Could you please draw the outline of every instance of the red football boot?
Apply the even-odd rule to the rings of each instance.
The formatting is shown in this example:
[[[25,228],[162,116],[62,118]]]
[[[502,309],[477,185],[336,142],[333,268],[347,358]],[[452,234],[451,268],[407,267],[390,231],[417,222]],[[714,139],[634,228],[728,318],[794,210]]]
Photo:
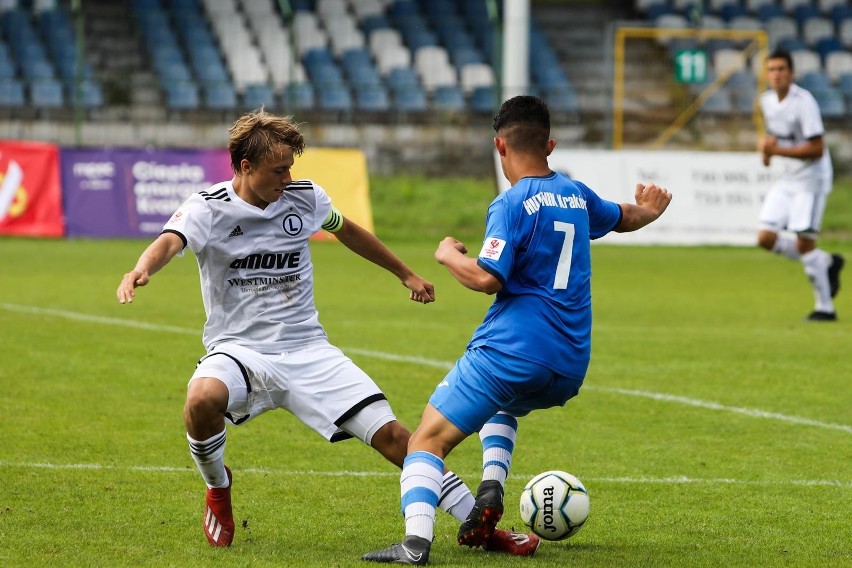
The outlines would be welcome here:
[[[235,526],[232,512],[231,499],[232,475],[229,468],[225,466],[229,484],[227,488],[218,488],[208,489],[206,495],[206,504],[203,524],[206,537],[211,546],[222,547],[230,546],[233,539]]]
[[[533,556],[540,544],[541,538],[534,534],[530,534],[511,532],[503,529],[495,528],[490,538],[484,546],[485,550],[504,553],[516,556]]]

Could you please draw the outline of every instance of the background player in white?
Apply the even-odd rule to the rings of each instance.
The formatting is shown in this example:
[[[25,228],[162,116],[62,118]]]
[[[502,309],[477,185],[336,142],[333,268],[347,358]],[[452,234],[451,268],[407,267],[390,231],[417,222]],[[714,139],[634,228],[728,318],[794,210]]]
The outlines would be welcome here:
[[[832,189],[833,171],[829,153],[824,141],[824,127],[818,104],[811,93],[795,84],[792,58],[788,52],[779,49],[769,55],[766,62],[767,77],[770,89],[761,94],[759,101],[767,133],[760,138],[758,148],[767,167],[774,156],[781,165],[779,178],[765,198],[760,214],[757,240],[760,247],[801,263],[812,285],[815,299],[814,311],[805,318],[810,321],[835,321],[837,317],[832,300],[840,289],[840,273],[844,264],[844,257],[817,248],[817,241],[828,196]],[[795,239],[782,231],[796,233]]]
[[[473,509],[459,530],[458,543],[478,547],[488,543],[503,512],[503,487],[510,468],[518,424],[517,418],[537,409],[561,406],[577,395],[585,377],[591,354],[591,264],[590,241],[613,231],[635,231],[657,219],[666,210],[672,195],[654,184],[636,186],[635,204],[607,202],[585,185],[551,170],[547,161],[557,142],[550,138],[550,116],[546,104],[535,96],[518,96],[505,101],[494,118],[495,143],[504,174],[513,187],[493,200],[488,210],[485,239],[477,257],[468,257],[465,245],[450,236],[439,243],[435,256],[465,288],[497,295],[481,326],[476,330],[464,354],[436,388],[409,443],[400,483],[406,536],[403,542],[361,557],[368,561],[421,565],[428,564],[445,456],[468,436],[478,431],[483,447],[482,479]]]
[[[410,299],[425,304],[435,300],[433,285],[415,273],[369,232],[342,216],[333,206],[324,189],[308,180],[292,181],[291,169],[306,143],[290,117],[278,117],[261,110],[238,117],[230,130],[229,150],[235,177],[189,197],[168,221],[159,237],[143,252],[134,269],[125,274],[116,292],[120,303],[133,302],[136,287],[148,284],[150,277],[188,247],[195,255],[199,266],[202,296],[207,318],[202,339],[207,352],[199,362],[189,382],[184,417],[191,454],[208,488],[203,524],[206,537],[212,546],[230,546],[234,533],[230,471],[224,464],[227,419],[236,426],[275,407],[285,409],[331,442],[355,436],[379,451],[389,461],[401,468],[410,434],[397,420],[380,388],[337,348],[331,345],[319,321],[313,294],[313,272],[308,238],[320,228],[333,232],[341,244],[394,274],[410,292]],[[442,507],[462,522],[474,505],[470,490],[451,472],[445,472]],[[526,556],[536,551],[537,539],[504,531],[491,540],[493,549]],[[516,541],[526,537],[526,547]]]

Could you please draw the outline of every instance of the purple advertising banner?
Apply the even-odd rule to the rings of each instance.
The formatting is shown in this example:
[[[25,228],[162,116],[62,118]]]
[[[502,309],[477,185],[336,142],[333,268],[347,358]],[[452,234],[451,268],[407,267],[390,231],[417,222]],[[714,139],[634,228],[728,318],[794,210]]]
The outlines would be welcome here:
[[[63,196],[67,237],[152,237],[157,235],[171,215],[191,193],[207,189],[211,185],[233,177],[228,151],[223,150],[127,149],[62,149],[60,153]]]

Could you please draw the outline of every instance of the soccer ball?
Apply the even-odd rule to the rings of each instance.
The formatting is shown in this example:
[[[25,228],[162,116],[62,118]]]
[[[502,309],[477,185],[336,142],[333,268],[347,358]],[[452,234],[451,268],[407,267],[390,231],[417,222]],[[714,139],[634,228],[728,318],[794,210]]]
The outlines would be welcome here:
[[[587,490],[578,478],[566,472],[554,470],[538,474],[527,483],[520,498],[520,512],[522,520],[531,528],[534,533],[547,540],[558,541],[576,534],[587,520],[590,510],[590,502]]]

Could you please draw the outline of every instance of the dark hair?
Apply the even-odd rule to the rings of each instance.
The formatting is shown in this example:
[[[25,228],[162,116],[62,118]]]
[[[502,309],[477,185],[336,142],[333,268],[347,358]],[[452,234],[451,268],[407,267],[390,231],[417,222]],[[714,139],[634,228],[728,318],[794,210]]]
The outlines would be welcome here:
[[[305,147],[305,141],[299,130],[299,125],[293,122],[291,117],[281,117],[267,112],[261,108],[238,117],[229,131],[230,137],[228,147],[230,154],[232,167],[235,173],[239,173],[241,160],[246,159],[252,164],[257,165],[265,160],[273,159],[280,145],[285,145],[293,149],[294,155],[301,155]]]
[[[545,102],[538,97],[526,95],[522,95],[506,100],[495,115],[493,121],[494,131],[510,145],[517,150],[524,152],[545,150],[550,136],[550,112]]]
[[[785,60],[791,72],[794,70],[793,61],[790,52],[782,48],[776,48],[767,56],[767,61],[774,59],[781,59]]]

